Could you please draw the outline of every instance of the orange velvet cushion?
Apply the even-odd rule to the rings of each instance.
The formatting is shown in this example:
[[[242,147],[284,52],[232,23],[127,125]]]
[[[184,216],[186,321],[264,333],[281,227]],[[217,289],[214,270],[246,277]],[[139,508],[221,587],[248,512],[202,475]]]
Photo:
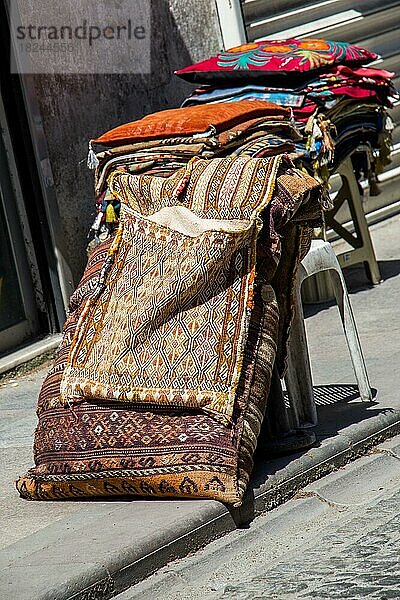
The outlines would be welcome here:
[[[218,132],[223,131],[242,122],[259,117],[270,116],[283,116],[289,118],[290,110],[269,102],[255,100],[255,101],[246,100],[233,103],[222,102],[211,104],[166,110],[150,114],[139,120],[119,126],[105,133],[93,141],[99,144],[113,146],[136,141],[179,136],[188,136],[209,131],[212,125]]]

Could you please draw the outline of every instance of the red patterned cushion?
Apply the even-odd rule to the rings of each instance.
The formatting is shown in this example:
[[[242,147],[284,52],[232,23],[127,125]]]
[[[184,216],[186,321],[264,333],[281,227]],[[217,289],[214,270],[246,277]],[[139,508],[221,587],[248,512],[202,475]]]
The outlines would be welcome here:
[[[348,43],[315,39],[288,39],[286,40],[264,40],[235,47],[201,62],[177,71],[177,75],[191,82],[207,83],[222,80],[236,80],[244,77],[287,76],[295,77],[308,71],[325,69],[333,64],[362,65],[379,57],[365,49]]]

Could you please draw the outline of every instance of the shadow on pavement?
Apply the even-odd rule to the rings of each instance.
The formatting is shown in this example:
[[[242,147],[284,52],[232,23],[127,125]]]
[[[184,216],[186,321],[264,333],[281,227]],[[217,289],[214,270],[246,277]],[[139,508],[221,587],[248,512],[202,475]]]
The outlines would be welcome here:
[[[366,276],[366,272],[363,263],[359,264],[345,268],[343,271],[348,289],[350,294],[360,291],[373,288]],[[378,262],[382,280],[385,281],[400,275],[400,260],[383,260]]]
[[[369,290],[375,287],[368,281],[363,263],[342,269],[343,271],[349,295],[355,294],[358,292]],[[384,281],[396,277],[400,274],[400,260],[385,260],[383,261],[378,261],[382,279]],[[304,313],[304,317],[306,318],[314,315],[333,306],[336,306],[336,301],[333,299],[322,302],[314,303],[308,303],[303,305]]]
[[[314,391],[319,423],[313,430],[316,436],[317,440],[313,447],[319,446],[323,440],[338,436],[346,427],[374,417],[378,414],[385,413],[393,409],[379,407],[377,400],[362,402],[359,398],[358,386],[351,384],[336,384],[334,385],[314,386]],[[267,476],[273,475],[306,453],[308,448],[280,456],[267,456],[260,446],[256,451],[255,458],[255,466],[253,478],[253,484],[257,486],[263,482]],[[378,391],[372,388],[373,396],[375,399]]]
[[[377,390],[372,388],[374,401],[370,402],[363,402],[359,399],[359,395],[357,386],[349,384],[340,384],[338,385],[315,386],[314,391],[319,423],[314,430],[317,438],[317,443],[340,434],[342,430],[351,425],[375,417],[379,414],[384,414],[393,410],[380,406],[376,400]]]

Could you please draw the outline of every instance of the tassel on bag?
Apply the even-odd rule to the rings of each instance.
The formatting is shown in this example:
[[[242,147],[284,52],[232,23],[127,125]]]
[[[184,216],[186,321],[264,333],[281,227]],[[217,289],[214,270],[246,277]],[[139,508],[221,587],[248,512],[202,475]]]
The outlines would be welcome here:
[[[107,205],[106,210],[106,223],[117,223],[118,221],[114,208],[112,203],[111,202]]]
[[[88,168],[92,170],[96,169],[99,163],[99,161],[92,147],[92,140],[90,140],[89,143],[89,148],[87,160],[87,164]]]

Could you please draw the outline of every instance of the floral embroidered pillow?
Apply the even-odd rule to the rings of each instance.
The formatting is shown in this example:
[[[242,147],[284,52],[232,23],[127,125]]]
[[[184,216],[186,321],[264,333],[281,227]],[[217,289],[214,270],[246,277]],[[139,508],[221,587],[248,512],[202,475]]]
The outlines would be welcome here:
[[[286,40],[264,40],[231,48],[206,60],[176,71],[177,75],[190,82],[207,83],[248,78],[261,78],[266,76],[299,78],[307,72],[317,70],[325,70],[332,65],[341,64],[356,66],[362,65],[378,58],[377,55],[363,48],[344,42],[331,41],[318,39],[288,39]]]

